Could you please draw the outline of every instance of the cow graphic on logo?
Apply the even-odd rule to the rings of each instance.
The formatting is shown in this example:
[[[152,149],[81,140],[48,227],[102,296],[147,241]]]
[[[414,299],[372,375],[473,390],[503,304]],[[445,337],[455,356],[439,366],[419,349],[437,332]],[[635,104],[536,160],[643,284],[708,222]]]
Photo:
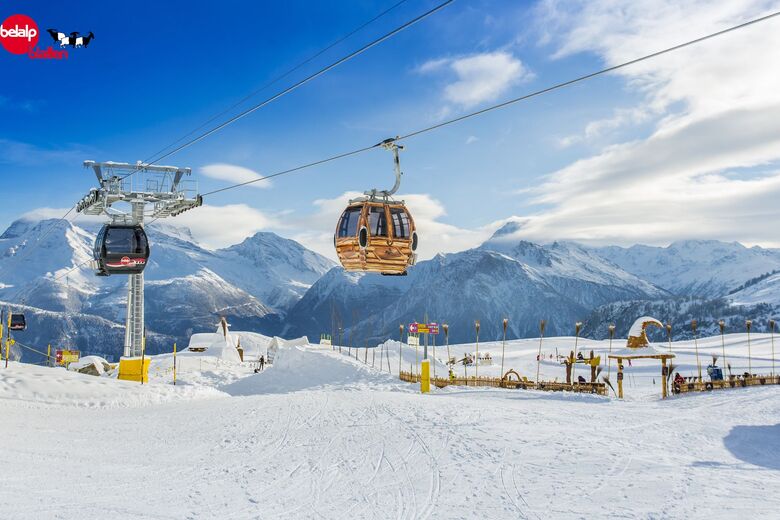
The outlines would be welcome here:
[[[61,49],[69,45],[74,48],[87,47],[92,39],[94,39],[94,35],[91,30],[86,36],[81,36],[79,32],[72,32],[68,35],[55,29],[47,29],[47,31],[53,39],[54,41],[59,43]]]

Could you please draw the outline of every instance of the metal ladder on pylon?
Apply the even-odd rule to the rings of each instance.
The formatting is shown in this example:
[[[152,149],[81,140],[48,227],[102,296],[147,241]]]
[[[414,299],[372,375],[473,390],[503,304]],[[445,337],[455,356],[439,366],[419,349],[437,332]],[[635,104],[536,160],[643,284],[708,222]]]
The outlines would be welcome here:
[[[128,300],[126,326],[125,343],[124,353],[125,357],[136,357],[141,356],[142,352],[144,321],[144,276],[141,272],[140,274],[129,275],[128,290]]]

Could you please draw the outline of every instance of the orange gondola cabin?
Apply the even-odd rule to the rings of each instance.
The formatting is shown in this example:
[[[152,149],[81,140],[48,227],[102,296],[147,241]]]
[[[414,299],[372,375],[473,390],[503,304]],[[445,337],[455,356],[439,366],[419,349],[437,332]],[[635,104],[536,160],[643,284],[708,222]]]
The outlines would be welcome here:
[[[402,173],[400,169],[399,151],[404,148],[393,139],[387,139],[378,145],[394,152],[396,182],[391,190],[379,190],[375,189],[365,192],[365,197],[351,200],[338,222],[334,236],[334,245],[341,264],[348,272],[373,272],[385,275],[406,275],[408,267],[415,264],[418,241],[413,218],[403,201],[394,201],[392,196],[400,186]]]
[[[402,202],[390,202],[365,200],[352,202],[341,215],[334,238],[337,254],[342,265],[348,271],[376,272],[387,275],[405,275],[408,267],[414,265],[416,259],[417,237],[412,216]]]

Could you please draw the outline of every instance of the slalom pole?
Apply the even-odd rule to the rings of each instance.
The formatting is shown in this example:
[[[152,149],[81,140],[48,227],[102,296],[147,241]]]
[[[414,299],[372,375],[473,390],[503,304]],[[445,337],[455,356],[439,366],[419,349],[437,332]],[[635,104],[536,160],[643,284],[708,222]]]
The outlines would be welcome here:
[[[698,371],[698,377],[700,384],[702,381],[702,377],[701,366],[699,356],[697,336],[697,321],[698,320],[694,319],[691,321],[691,325],[694,337],[696,358]]]
[[[540,324],[540,333],[539,348],[537,358],[537,363],[536,386],[539,387],[540,368],[542,345],[543,338],[546,325],[546,321],[541,319]]]
[[[446,348],[447,348],[448,364],[451,359],[451,357],[449,345],[448,332],[449,327],[446,323],[442,326],[445,334]]]
[[[745,325],[746,325],[747,333],[748,355],[749,368],[748,372],[752,380],[753,373],[752,375],[752,360],[751,349],[750,332],[752,325],[752,320],[746,320]]]
[[[572,369],[572,383],[575,379],[576,373],[576,367],[578,342],[580,330],[581,330],[582,322],[575,322],[575,338],[574,353],[574,357]]]
[[[774,337],[775,321],[772,319],[769,320],[771,338],[772,358],[772,376],[774,382],[775,375],[775,356]]]
[[[142,354],[141,358],[140,377],[140,382],[143,386],[144,372],[145,352],[146,332],[144,327],[144,331],[142,339],[142,348],[141,350]]]
[[[175,387],[176,383],[176,369],[177,349],[177,345],[178,344],[174,343],[173,350],[173,384]]]
[[[51,367],[51,346],[52,345],[48,344],[47,351],[47,366]]]
[[[402,345],[404,326],[403,324],[399,324],[399,377],[400,379],[401,367],[402,349]]]
[[[607,358],[608,364],[608,379],[611,374],[611,361],[610,357],[612,349],[612,345],[615,329],[615,324],[611,324],[608,326],[609,336],[609,353]]]
[[[479,354],[479,339],[480,321],[476,319],[475,323],[476,335],[476,345],[475,368],[475,379],[478,379]]]
[[[669,347],[669,352],[672,353],[672,326],[670,322],[667,322],[665,326],[667,332]]]
[[[501,367],[500,376],[503,380],[504,372],[505,351],[506,335],[508,322],[508,318],[503,318],[503,329],[502,350],[502,354]]]
[[[432,340],[433,341],[432,345],[433,351],[433,377],[435,380],[436,376],[436,354],[435,350],[436,344],[436,337],[434,334]]]
[[[719,324],[722,346],[723,366],[725,369],[727,362],[726,360],[725,347],[724,333],[725,327],[725,322],[723,319],[719,320]]]

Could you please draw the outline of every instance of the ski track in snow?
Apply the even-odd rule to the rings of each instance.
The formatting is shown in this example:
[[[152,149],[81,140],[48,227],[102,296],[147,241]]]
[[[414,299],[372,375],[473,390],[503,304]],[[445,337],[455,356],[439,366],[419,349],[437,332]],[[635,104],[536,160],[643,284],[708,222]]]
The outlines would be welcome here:
[[[0,468],[0,518],[132,518],[176,519],[317,518],[420,519],[425,518],[589,518],[608,517],[646,519],[720,517],[751,511],[756,518],[772,517],[780,506],[780,446],[740,429],[741,458],[727,447],[725,440],[736,428],[776,428],[780,411],[780,387],[752,388],[659,400],[647,363],[628,369],[638,376],[636,386],[627,386],[625,402],[597,397],[495,389],[447,388],[422,397],[413,386],[336,352],[310,347],[287,349],[274,366],[259,374],[226,364],[181,373],[181,386],[166,385],[164,366],[155,372],[159,380],[143,387],[51,369],[12,364],[8,371],[0,370]],[[535,372],[535,349],[526,349],[522,340],[512,343],[506,364],[526,375]],[[691,371],[691,353],[679,345],[679,370]],[[555,364],[544,362],[543,373],[560,375]],[[403,351],[404,366],[415,359],[414,349]],[[566,339],[555,338],[552,344],[565,349]],[[496,366],[480,368],[480,374],[496,372]],[[398,366],[397,349],[390,364]],[[599,350],[597,341],[585,346]]]

